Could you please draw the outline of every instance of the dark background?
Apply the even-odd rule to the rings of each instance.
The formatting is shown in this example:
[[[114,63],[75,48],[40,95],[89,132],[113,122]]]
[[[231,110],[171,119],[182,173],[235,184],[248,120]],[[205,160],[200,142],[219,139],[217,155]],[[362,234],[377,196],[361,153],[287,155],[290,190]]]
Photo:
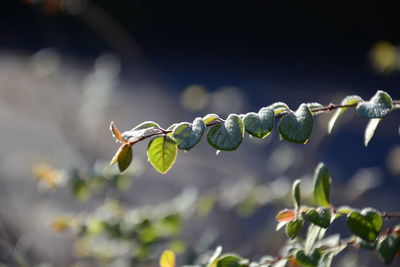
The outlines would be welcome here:
[[[186,110],[179,103],[179,97],[190,84],[204,85],[209,93],[218,92],[223,85],[239,87],[245,103],[241,112],[253,111],[277,101],[286,102],[294,110],[302,102],[338,103],[346,95],[357,94],[367,100],[378,90],[385,90],[395,99],[399,99],[400,76],[398,69],[385,73],[377,72],[370,60],[371,50],[377,42],[385,41],[397,46],[400,42],[398,11],[395,1],[354,2],[322,1],[144,1],[5,0],[0,3],[0,78],[2,107],[10,111],[0,114],[0,125],[6,125],[0,145],[1,157],[2,201],[4,209],[0,211],[0,217],[12,237],[10,243],[14,246],[21,236],[30,235],[32,254],[40,261],[71,263],[74,258],[66,251],[72,241],[64,236],[53,237],[49,233],[48,224],[34,227],[27,218],[43,219],[35,215],[52,203],[55,213],[79,213],[84,209],[91,210],[99,204],[99,200],[81,206],[68,197],[70,192],[65,190],[50,197],[39,195],[30,167],[39,157],[60,168],[89,166],[98,159],[109,160],[117,148],[108,132],[108,124],[113,119],[124,131],[145,120],[159,121],[166,125],[215,112],[210,106],[200,111]],[[171,172],[164,177],[155,172],[147,165],[144,151],[135,152],[135,156],[147,166],[141,179],[125,194],[118,195],[128,207],[163,201],[175,195],[185,186],[194,186],[201,191],[227,180],[232,181],[248,173],[258,177],[258,181],[269,183],[285,177],[289,180],[310,176],[318,162],[323,161],[330,168],[334,181],[334,202],[339,205],[350,201],[356,207],[372,206],[385,211],[398,211],[399,170],[388,165],[389,155],[400,155],[398,126],[400,116],[394,111],[380,125],[368,148],[362,145],[363,133],[367,120],[352,118],[349,111],[346,121],[329,136],[323,126],[329,115],[318,116],[310,142],[303,146],[279,141],[275,131],[270,138],[257,144],[247,140],[236,153],[223,153],[215,159],[215,153],[205,142],[188,155],[180,156]],[[187,230],[194,240],[210,225],[223,230],[215,245],[221,244],[229,250],[242,252],[241,241],[246,240],[255,247],[246,251],[246,256],[258,255],[269,249],[275,253],[282,242],[283,232],[276,233],[272,238],[281,238],[279,245],[269,241],[260,233],[268,226],[267,237],[274,233],[276,206],[263,208],[252,217],[245,219],[236,217],[228,211],[213,212],[215,217],[191,224],[197,231]],[[110,103],[97,118],[99,122],[91,131],[75,112],[92,100],[101,102],[102,95],[85,95],[86,83],[92,76],[94,62],[105,53],[116,54],[121,62],[121,74],[116,79],[115,93],[106,97]],[[63,60],[59,71],[43,77],[38,77],[30,67],[37,52],[50,47],[56,49]],[[353,175],[365,168],[368,175],[376,176],[378,181],[362,200],[352,196],[346,184]],[[268,170],[266,162],[283,147],[282,162],[295,155],[291,166],[280,171]],[[376,266],[376,255],[359,259],[365,265]],[[105,82],[99,78],[98,86]]]
[[[198,79],[203,75],[210,75],[205,83],[215,83],[218,79],[233,82],[242,79],[259,79],[266,76],[287,79],[305,80],[334,79],[350,80],[354,85],[354,89],[366,89],[375,90],[376,86],[386,87],[385,81],[373,76],[366,79],[354,78],[347,76],[350,70],[356,70],[356,75],[368,74],[367,53],[375,43],[382,40],[398,43],[399,39],[395,1],[377,1],[360,3],[350,2],[321,2],[313,1],[305,3],[296,1],[92,1],[89,5],[99,7],[108,15],[112,22],[118,24],[124,33],[133,39],[137,47],[132,47],[126,44],[116,49],[121,55],[126,64],[133,64],[138,57],[138,53],[154,66],[168,72],[174,78],[177,73],[185,72],[182,79],[175,78],[183,83]],[[35,51],[44,47],[55,47],[66,53],[82,57],[94,57],[105,50],[117,48],[100,35],[103,30],[95,30],[81,19],[85,14],[85,9],[74,16],[53,7],[59,0],[50,0],[40,4],[25,4],[33,1],[6,1],[2,3],[0,29],[2,47],[26,51]],[[95,24],[108,23],[100,18]],[[367,81],[370,88],[364,88]],[[89,1],[81,1],[87,5]]]

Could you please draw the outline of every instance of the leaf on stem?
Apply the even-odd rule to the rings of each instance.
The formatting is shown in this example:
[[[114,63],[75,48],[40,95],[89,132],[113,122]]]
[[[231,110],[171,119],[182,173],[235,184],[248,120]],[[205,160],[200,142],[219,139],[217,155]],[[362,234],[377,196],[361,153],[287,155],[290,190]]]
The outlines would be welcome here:
[[[326,167],[323,163],[319,163],[314,173],[314,198],[317,204],[323,207],[328,207],[330,204],[330,193],[331,177]]]
[[[288,114],[281,118],[278,124],[278,129],[280,134],[282,138],[290,142],[299,143],[303,144],[307,142],[311,134],[313,126],[313,116],[310,110],[306,104],[301,104],[295,113]]]
[[[253,136],[260,138],[264,138],[268,136],[271,132],[273,127],[275,118],[274,112],[273,108],[265,107],[260,109],[258,113],[251,112],[246,114],[243,119],[244,124],[246,132]]]
[[[295,211],[288,209],[284,209],[277,214],[275,218],[278,222],[285,222],[290,221],[296,217],[296,215]]]
[[[208,133],[207,138],[208,143],[217,150],[230,151],[236,150],[240,145],[243,139],[244,133],[244,125],[242,120],[235,114],[230,114],[226,120],[225,123],[221,123],[211,127]]]
[[[318,249],[314,249],[309,255],[305,255],[307,254],[302,250],[297,251],[296,256],[297,261],[303,266],[306,267],[316,267],[321,257],[321,254],[319,250]]]
[[[306,214],[306,218],[311,222],[314,224],[324,228],[328,228],[331,223],[331,213],[329,209],[327,208],[318,208],[317,210],[313,209],[309,210]]]
[[[364,137],[364,145],[367,147],[369,142],[372,138],[378,125],[382,119],[380,118],[376,118],[374,119],[370,119],[367,126],[365,130]]]
[[[275,116],[283,112],[285,112],[289,110],[289,108],[287,104],[282,102],[277,102],[275,103],[274,103],[269,106],[268,107],[274,110],[274,112]]]
[[[114,124],[114,122],[111,122],[110,125],[110,130],[112,134],[112,135],[116,140],[117,141],[118,141],[124,144],[128,142],[123,138],[121,133],[118,129]]]
[[[326,230],[326,229],[320,227],[314,224],[310,224],[308,228],[307,234],[304,247],[305,249],[305,253],[308,254],[313,250],[317,242],[323,238],[325,234]]]
[[[169,170],[173,165],[176,159],[178,152],[177,145],[175,141],[167,135],[163,136],[159,136],[152,139],[149,144],[147,150],[147,155],[150,162],[155,169],[162,174],[164,174],[169,171]]]
[[[118,150],[112,159],[110,163],[110,167],[111,166],[117,162],[118,162],[118,166],[120,171],[121,172],[125,171],[129,166],[132,160],[133,156],[131,145],[127,144],[123,144]]]
[[[286,228],[286,233],[289,238],[294,239],[298,234],[302,228],[304,222],[302,219],[298,218],[287,223]]]
[[[300,208],[301,204],[301,198],[300,185],[301,181],[302,180],[298,179],[293,182],[292,191],[292,196],[295,206],[296,209],[298,210]]]
[[[156,123],[152,121],[145,121],[132,129],[123,133],[122,132],[122,137],[129,142],[134,142],[138,140],[139,138],[150,135],[154,134],[161,133],[160,126]]]
[[[378,250],[380,257],[384,262],[386,264],[390,264],[394,259],[396,255],[400,248],[400,238],[397,237],[393,235],[388,235],[378,243]]]
[[[207,115],[203,117],[203,120],[205,124],[208,124],[214,121],[219,120],[220,120],[220,117],[216,114],[207,114]]]
[[[197,118],[192,122],[194,123],[186,123],[188,122],[179,123],[173,130],[172,136],[175,141],[176,141],[178,145],[178,149],[189,150],[195,146],[201,139],[204,132],[206,126],[202,119],[201,118]]]
[[[369,242],[375,241],[379,234],[381,230],[382,226],[382,218],[379,212],[375,210],[370,208],[362,209],[362,212],[354,211],[349,214],[347,218],[347,223],[352,233],[361,238]]]
[[[242,263],[244,259],[239,256],[235,254],[225,254],[220,256],[210,265],[208,266],[212,267],[242,267]]]
[[[347,107],[343,107],[337,109],[331,118],[328,124],[328,133],[330,134],[337,120],[348,108]],[[363,101],[362,98],[356,95],[350,95],[352,96],[347,96],[341,101],[340,105],[351,105],[356,104],[362,101]]]
[[[383,91],[380,90],[376,92],[376,93],[369,101],[360,103],[357,106],[357,111],[360,116],[366,118],[382,118],[386,116],[393,108],[393,103],[392,99],[389,94]]]

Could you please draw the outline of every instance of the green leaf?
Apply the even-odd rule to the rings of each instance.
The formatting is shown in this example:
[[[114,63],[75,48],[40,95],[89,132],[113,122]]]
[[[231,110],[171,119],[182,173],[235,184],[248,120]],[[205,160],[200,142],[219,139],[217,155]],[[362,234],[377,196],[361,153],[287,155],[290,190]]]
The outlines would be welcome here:
[[[132,160],[133,156],[131,145],[127,144],[125,144],[121,146],[116,153],[110,163],[110,166],[118,162],[118,166],[120,171],[121,172],[125,171],[129,166]]]
[[[268,107],[271,108],[274,110],[275,115],[277,115],[281,113],[289,110],[289,109],[288,105],[282,102],[277,102],[272,104]]]
[[[124,145],[122,150],[118,157],[118,165],[120,172],[122,172],[126,170],[129,166],[132,160],[133,156],[133,154],[132,149],[130,145]]]
[[[182,219],[179,213],[173,214],[175,213],[173,213],[166,216],[160,220],[158,227],[160,232],[161,232],[165,235],[176,235],[181,232],[182,224]]]
[[[176,253],[180,254],[186,251],[187,247],[186,243],[182,241],[178,240],[176,240],[168,243],[168,248]]]
[[[205,124],[208,124],[216,120],[218,120],[221,118],[216,114],[207,114],[207,115],[203,117],[203,120]]]
[[[335,218],[338,218],[342,216],[342,215],[346,215],[352,212],[353,210],[354,209],[348,206],[339,206],[341,207],[337,208],[335,215]]]
[[[152,121],[146,121],[142,123],[141,123],[132,129],[131,131],[142,130],[142,129],[155,128],[160,128],[160,126],[156,123]]]
[[[311,222],[314,224],[324,228],[328,228],[331,223],[331,213],[329,209],[327,208],[320,208],[317,210],[313,209],[309,210],[306,214],[306,218]]]
[[[367,126],[365,130],[364,137],[364,145],[367,146],[369,142],[372,138],[379,123],[382,119],[378,118],[374,118],[376,119],[370,119]]]
[[[218,246],[214,251],[208,262],[207,266],[211,267],[213,264],[218,258],[222,253],[222,247],[220,246]]]
[[[147,151],[147,155],[150,162],[155,169],[162,174],[165,174],[171,168],[175,161],[178,153],[177,146],[176,142],[169,136],[165,135],[166,136],[162,136],[156,137],[150,141]]]
[[[349,214],[347,218],[347,223],[352,233],[361,238],[369,242],[371,242],[375,240],[379,234],[381,230],[382,226],[382,218],[379,212],[370,208],[366,208],[368,209],[363,209],[361,213],[354,211]]]
[[[375,250],[377,245],[377,242],[376,241],[372,242],[364,241],[366,240],[361,240],[360,244],[359,242],[361,248],[371,250]]]
[[[212,127],[211,128],[208,133],[207,138],[208,143],[217,150],[230,151],[236,150],[240,145],[243,139],[244,133],[244,125],[242,120],[235,114],[230,114],[224,123],[218,124]]]
[[[297,236],[301,229],[304,223],[302,219],[298,218],[299,219],[295,219],[287,223],[286,228],[286,233],[289,238],[293,239]]]
[[[314,173],[314,198],[317,204],[323,207],[328,207],[330,204],[330,190],[331,178],[327,168],[326,167],[323,163],[319,163]]]
[[[212,194],[206,194],[200,198],[197,205],[196,211],[198,215],[203,216],[203,217],[208,215],[213,208],[215,204],[216,200],[214,195]]]
[[[78,176],[74,176],[71,182],[72,183],[72,187],[71,187],[74,197],[80,201],[87,201],[90,195],[90,190],[89,190],[87,181]]]
[[[337,120],[348,108],[344,107],[342,108],[338,108],[335,112],[333,116],[331,118],[328,124],[328,133],[331,133],[334,126]],[[362,98],[356,95],[346,96],[341,102],[340,105],[351,105],[356,104],[362,101],[363,101]]]
[[[313,125],[313,116],[310,110],[306,104],[301,104],[295,113],[288,114],[281,118],[278,125],[278,129],[280,134],[282,138],[290,142],[299,143],[306,143],[310,136],[312,131]]]
[[[358,104],[357,107],[357,111],[360,116],[366,118],[382,118],[386,116],[393,108],[393,102],[389,94],[383,91],[380,90],[376,92],[376,94],[367,102],[363,102]]]
[[[306,253],[302,250],[297,251],[296,255],[296,259],[302,266],[307,267],[313,267],[317,266],[319,261],[321,257],[321,253],[316,249],[315,249],[309,254],[311,255],[306,255]]]
[[[243,120],[246,132],[253,136],[260,138],[264,138],[268,136],[271,132],[273,127],[275,118],[274,111],[272,108],[265,107],[267,108],[261,108],[258,113],[253,113],[255,112],[248,113],[244,116]]]
[[[178,124],[174,129],[172,135],[173,139],[177,142],[178,146],[179,149],[188,150],[189,150],[195,146],[201,139],[205,129],[205,124],[201,118],[196,118],[193,122],[193,124],[185,122],[183,123]]]
[[[169,131],[173,131],[178,124],[179,123],[175,123],[171,125],[165,130]]]
[[[310,224],[308,229],[304,247],[305,249],[305,253],[308,255],[314,248],[317,242],[323,238],[325,234],[326,230],[326,229],[320,227],[314,224]]]
[[[393,235],[389,235],[379,242],[378,246],[378,250],[380,257],[384,262],[386,264],[390,264],[393,260],[395,258],[396,254],[400,247],[400,239],[397,237]]]
[[[299,209],[301,205],[301,198],[300,185],[301,181],[302,180],[298,179],[294,181],[292,188],[292,196],[295,206],[296,209]]]
[[[132,142],[142,137],[160,132],[160,127],[157,123],[150,121],[146,121],[142,123],[133,128],[132,130],[123,132],[121,137],[127,141]]]
[[[315,102],[311,102],[313,103],[306,103],[307,106],[310,110],[315,109],[322,108],[323,106],[322,104]]]
[[[175,265],[175,253],[170,250],[165,250],[162,254],[160,258],[159,263],[160,267],[174,267]]]
[[[211,267],[240,267],[244,266],[242,264],[243,258],[240,257],[234,254],[224,254],[217,258],[210,266]]]

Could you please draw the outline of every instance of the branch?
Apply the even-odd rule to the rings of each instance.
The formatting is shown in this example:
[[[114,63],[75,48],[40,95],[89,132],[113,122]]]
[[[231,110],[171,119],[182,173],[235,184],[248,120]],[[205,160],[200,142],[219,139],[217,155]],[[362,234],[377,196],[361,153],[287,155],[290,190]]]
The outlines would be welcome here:
[[[400,212],[392,213],[383,212],[381,216],[382,216],[382,218],[387,220],[390,219],[396,218],[400,218]]]
[[[329,105],[318,108],[311,109],[310,111],[315,114],[313,115],[318,115],[322,113],[328,113],[334,110],[341,108],[352,108],[356,107],[358,103],[346,105],[343,105],[330,103]],[[141,136],[133,141],[130,141],[127,143],[131,146],[138,142],[154,136],[167,134],[172,133],[172,130],[168,130],[161,128],[159,128],[159,132]],[[291,113],[294,111],[288,110],[286,111],[285,111],[275,115],[276,120],[277,119],[281,118],[286,115]],[[218,119],[208,124],[205,125],[209,127],[226,122],[222,119]],[[393,104],[396,105],[400,105],[400,100],[393,100]]]

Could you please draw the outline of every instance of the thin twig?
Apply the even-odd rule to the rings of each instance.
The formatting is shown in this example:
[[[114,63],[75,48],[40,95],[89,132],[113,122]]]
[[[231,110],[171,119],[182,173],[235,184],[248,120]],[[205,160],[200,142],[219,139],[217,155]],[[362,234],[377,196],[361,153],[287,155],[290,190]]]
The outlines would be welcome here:
[[[391,213],[383,212],[381,216],[382,218],[388,220],[386,219],[400,218],[400,212],[395,213]]]
[[[310,111],[315,114],[313,115],[318,115],[322,113],[326,113],[341,108],[352,108],[356,107],[358,103],[345,105],[336,104],[330,103],[329,105],[317,108],[311,109]],[[171,131],[173,130],[168,130],[161,128],[158,129],[161,131],[147,135],[141,136],[139,138],[129,142],[128,144],[132,146],[136,143],[148,138],[159,135],[165,135],[173,132]],[[210,127],[225,122],[225,120],[219,118],[207,124],[206,123],[206,127]],[[294,111],[288,110],[283,112],[282,112],[275,115],[276,120],[277,119],[281,118],[286,115],[293,112]],[[400,105],[400,100],[393,100],[393,104],[396,105]]]

